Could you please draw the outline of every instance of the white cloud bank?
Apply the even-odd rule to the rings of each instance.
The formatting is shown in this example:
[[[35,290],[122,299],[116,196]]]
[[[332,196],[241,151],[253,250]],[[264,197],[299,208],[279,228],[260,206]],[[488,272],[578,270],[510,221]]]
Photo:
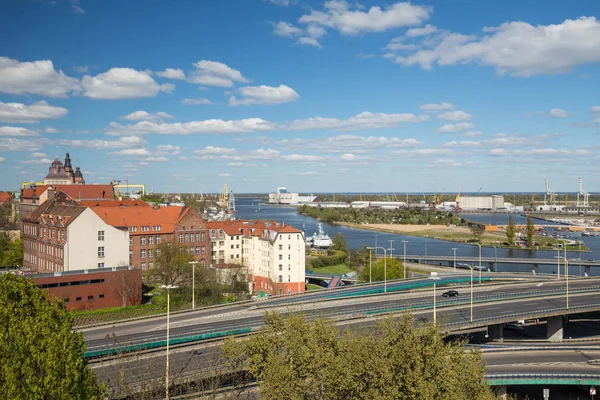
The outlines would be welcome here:
[[[53,106],[44,101],[40,101],[30,105],[26,105],[21,103],[6,103],[0,102],[0,121],[7,122],[32,123],[38,123],[42,120],[62,118],[69,112],[66,108]]]
[[[230,107],[231,106],[258,104],[263,104],[272,105],[286,103],[295,101],[300,97],[296,91],[288,86],[282,85],[275,87],[263,85],[259,86],[250,86],[242,87],[238,90],[244,97],[238,100],[235,96],[230,97],[229,102]]]
[[[93,99],[115,100],[120,99],[128,99],[150,97],[154,97],[160,92],[171,92],[175,86],[171,84],[166,84],[160,85],[151,77],[151,71],[139,71],[129,68],[112,68],[106,72],[99,74],[94,77],[87,75],[82,78],[81,85],[84,90],[83,95]]]
[[[62,70],[55,70],[53,62],[49,60],[44,60],[29,62],[23,62],[5,57],[0,57],[0,92],[4,93],[20,95],[27,94],[35,94],[52,97],[65,97],[69,94],[80,90],[78,79],[67,76]]]

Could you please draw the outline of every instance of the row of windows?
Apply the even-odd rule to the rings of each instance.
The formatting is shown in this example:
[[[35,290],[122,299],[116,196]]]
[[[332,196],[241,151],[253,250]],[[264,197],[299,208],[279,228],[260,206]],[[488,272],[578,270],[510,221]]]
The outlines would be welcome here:
[[[65,240],[65,229],[52,228],[48,228],[44,227],[40,229],[36,226],[28,224],[25,224],[23,229],[25,234],[34,236],[38,236],[42,238],[56,239]]]
[[[49,270],[53,272],[61,272],[63,269],[62,262],[56,262],[53,260],[48,260],[44,258],[38,257],[32,254],[28,253],[24,253],[24,261],[33,264],[33,265],[45,270]]]
[[[184,234],[180,233],[178,237],[179,241],[179,243],[198,242],[202,242],[206,241],[206,233],[204,232],[198,232],[194,233],[186,233]]]
[[[140,239],[140,245],[145,245],[147,244],[152,245],[156,243],[156,244],[160,244],[161,242],[161,236],[141,236]],[[133,246],[134,242],[134,238],[130,236],[130,246]]]
[[[103,283],[106,281],[102,278],[98,279],[85,280],[75,281],[63,282],[43,284],[37,285],[38,287],[43,289],[60,287],[73,286],[78,286],[82,285],[93,284]]]
[[[94,300],[94,296],[92,295],[88,295],[87,298],[89,300]],[[66,298],[63,300],[65,304],[70,302],[70,298]],[[82,297],[76,297],[76,302],[78,302],[82,301]],[[102,299],[106,296],[103,294],[99,294],[99,299]]]
[[[25,239],[23,245],[25,250],[35,251],[54,257],[63,258],[64,252],[63,247],[54,246],[33,241]]]
[[[148,232],[150,231],[150,227],[148,226],[141,226],[141,231],[144,232]],[[130,232],[137,232],[137,226],[130,226],[129,229]],[[152,230],[155,231],[161,231],[161,227],[159,226],[152,226]]]

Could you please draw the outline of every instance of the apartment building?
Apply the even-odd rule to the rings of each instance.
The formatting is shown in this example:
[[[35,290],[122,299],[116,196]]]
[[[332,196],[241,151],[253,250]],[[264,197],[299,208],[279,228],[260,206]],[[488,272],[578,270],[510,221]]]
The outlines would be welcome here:
[[[259,291],[276,294],[284,294],[304,292],[305,288],[305,241],[301,231],[282,223],[259,221],[216,221],[207,223],[211,244],[211,263],[217,270],[245,268],[250,284],[250,292]]]
[[[117,200],[113,201],[81,201],[80,203],[87,206],[102,219],[105,223],[118,228],[128,230],[129,234],[128,242],[129,262],[133,266],[142,270],[155,268],[157,255],[157,247],[160,243],[173,241],[184,248],[202,266],[208,265],[210,248],[210,242],[205,221],[195,208],[180,206],[154,207],[142,201],[130,201],[125,204],[123,201]]]
[[[23,250],[24,254],[23,270],[38,273],[60,273],[68,271],[88,270],[107,267],[125,266],[129,265],[129,251],[128,247],[129,235],[127,229],[116,227],[106,223],[95,213],[89,208],[82,205],[63,192],[58,191],[50,198],[22,219]]]

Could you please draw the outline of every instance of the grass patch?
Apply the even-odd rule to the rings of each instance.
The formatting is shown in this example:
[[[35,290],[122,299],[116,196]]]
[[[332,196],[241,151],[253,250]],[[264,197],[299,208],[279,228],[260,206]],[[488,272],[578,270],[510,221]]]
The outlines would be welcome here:
[[[314,284],[312,284],[308,283],[307,285],[306,283],[306,291],[317,290],[323,290],[324,288],[318,285]]]
[[[355,270],[345,264],[337,264],[339,265],[328,266],[317,268],[312,268],[312,266],[308,267],[309,270],[315,273],[326,274],[339,274],[341,275],[352,272],[355,272]]]
[[[125,307],[110,308],[95,310],[72,311],[74,326],[80,326],[106,322],[108,322],[145,316],[161,314],[166,311],[160,306],[149,304],[142,305]]]

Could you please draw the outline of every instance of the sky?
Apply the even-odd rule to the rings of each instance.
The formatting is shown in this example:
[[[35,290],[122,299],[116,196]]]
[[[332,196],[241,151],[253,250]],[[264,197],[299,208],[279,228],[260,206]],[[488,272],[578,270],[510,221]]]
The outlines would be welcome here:
[[[184,0],[3,0],[0,4],[0,173],[0,190],[18,190],[22,181],[43,180],[53,159],[69,151],[75,166],[80,166],[88,183],[107,183],[114,180],[142,183],[158,192],[218,192],[224,184],[237,193],[274,191],[279,184],[298,192],[379,192],[464,191],[513,192],[544,191],[544,178],[556,192],[577,192],[579,176],[588,192],[600,191],[600,79],[600,5],[597,0],[500,0],[418,0],[411,2],[380,1],[238,0],[202,1]]]

